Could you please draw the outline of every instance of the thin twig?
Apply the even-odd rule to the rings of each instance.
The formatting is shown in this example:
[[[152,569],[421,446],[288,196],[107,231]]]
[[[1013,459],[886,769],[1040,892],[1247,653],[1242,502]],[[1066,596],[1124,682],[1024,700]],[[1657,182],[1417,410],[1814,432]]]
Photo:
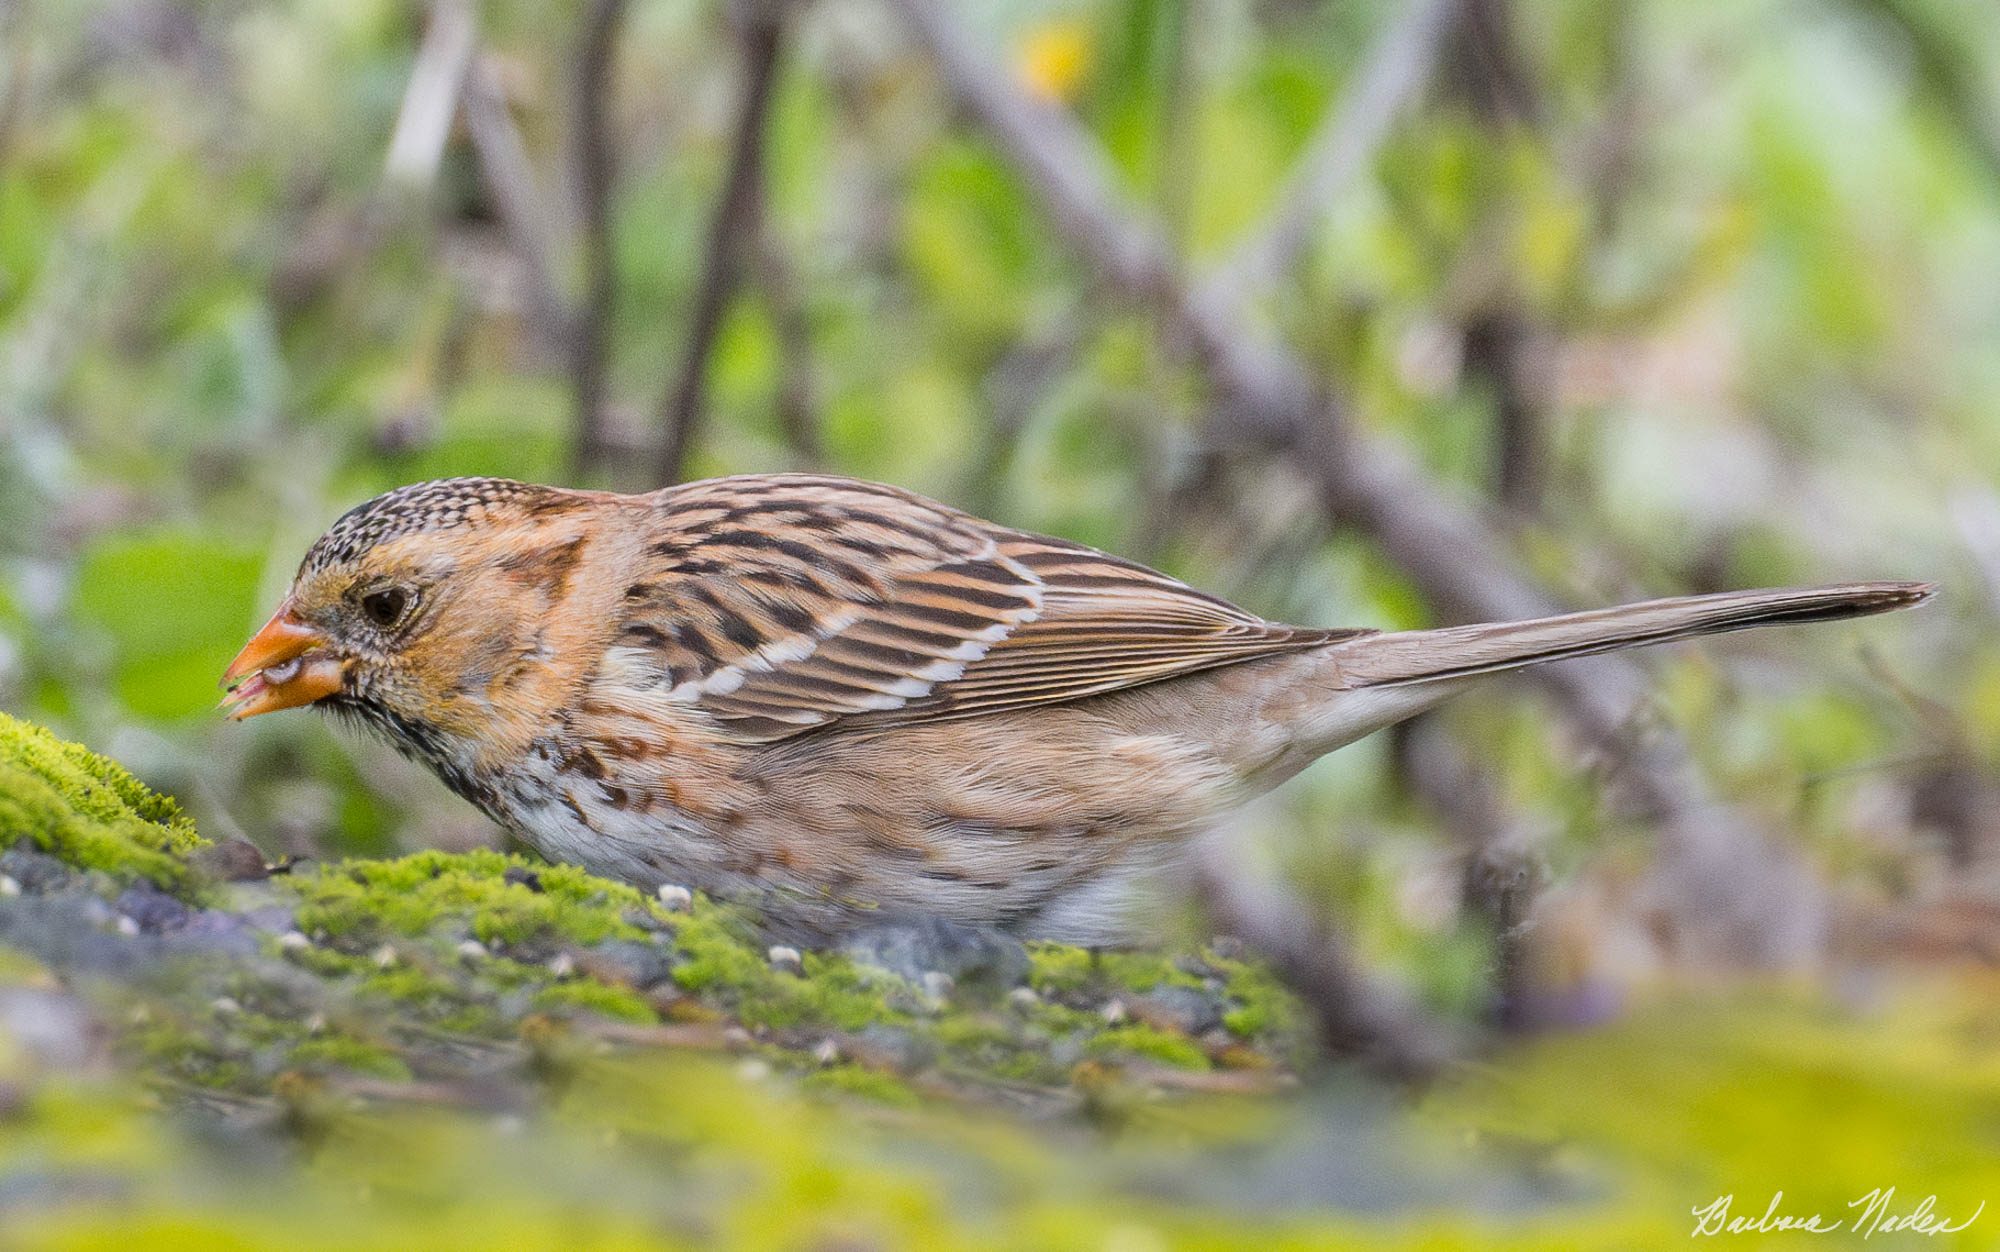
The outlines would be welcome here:
[[[1461,339],[1465,373],[1485,381],[1493,411],[1492,492],[1499,506],[1515,519],[1531,518],[1542,507],[1548,471],[1547,422],[1542,401],[1547,389],[1537,375],[1533,325],[1518,296],[1511,267],[1503,260],[1513,249],[1495,247],[1476,229],[1464,248],[1478,259],[1466,269],[1485,272],[1484,288],[1465,323]],[[1451,72],[1445,77],[1450,92],[1464,102],[1496,153],[1505,151],[1504,137],[1511,128],[1533,126],[1542,109],[1514,45],[1512,0],[1464,0],[1452,41]],[[1517,207],[1505,172],[1487,180],[1493,191],[1480,208],[1487,220],[1511,231]]]
[[[1211,270],[1208,282],[1213,298],[1223,304],[1239,305],[1290,269],[1307,244],[1317,217],[1364,174],[1394,123],[1430,79],[1440,47],[1463,0],[1419,0],[1405,8],[1373,46],[1364,66],[1310,139],[1280,195],[1260,227]]]
[[[1294,354],[1240,314],[1232,292],[1182,286],[1157,227],[1129,210],[1115,189],[1103,154],[1069,116],[1026,97],[955,25],[952,8],[925,0],[891,0],[929,49],[950,89],[1018,167],[1057,227],[1106,282],[1128,298],[1159,308],[1168,334],[1190,345],[1215,385],[1236,436],[1284,450],[1313,479],[1331,513],[1363,531],[1413,580],[1442,614],[1469,619],[1521,619],[1557,611],[1553,600],[1521,575],[1484,520],[1437,486],[1408,452],[1388,438],[1353,427],[1337,397],[1323,393]],[[1634,805],[1661,816],[1661,873],[1672,882],[1667,895],[1688,914],[1685,937],[1702,940],[1717,960],[1795,968],[1810,960],[1823,940],[1823,896],[1794,852],[1763,836],[1746,816],[1716,801],[1679,739],[1663,731],[1641,740],[1624,732],[1649,690],[1645,672],[1629,659],[1607,658],[1590,664],[1546,666],[1532,671],[1583,740],[1614,753]]]
[[[0,3],[0,55],[6,58],[4,83],[0,83],[0,171],[4,171],[21,121],[28,112],[31,82],[34,66],[32,53],[33,45],[27,34],[29,11],[28,0],[14,0],[10,3]]]
[[[1465,853],[1462,895],[1467,905],[1485,922],[1493,937],[1495,960],[1492,1019],[1501,1030],[1519,1030],[1530,1024],[1530,987],[1525,946],[1529,910],[1544,870],[1539,834],[1506,806],[1491,776],[1453,742],[1434,711],[1396,726],[1391,733],[1396,757],[1411,788],[1459,838]]]
[[[615,175],[613,148],[608,135],[612,73],[626,7],[625,0],[591,0],[586,14],[574,82],[574,160],[579,201],[584,282],[580,309],[571,322],[570,349],[575,431],[572,458],[574,472],[580,479],[595,475],[609,462],[605,404],[609,322],[616,289],[610,202]]]
[[[1905,38],[1919,82],[1949,118],[1959,136],[1996,186],[2000,186],[2000,103],[1990,95],[1991,74],[1984,72],[1976,49],[1940,24],[1928,6],[1907,0],[1852,0],[1852,7],[1887,20]]]
[[[429,10],[429,19],[410,75],[385,160],[385,181],[425,195],[434,184],[476,42],[476,24],[473,12],[464,0],[436,0]]]
[[[1314,1015],[1323,1046],[1334,1056],[1353,1060],[1396,1082],[1421,1083],[1436,1076],[1454,1058],[1458,1046],[1443,1024],[1427,1018],[1407,994],[1370,978],[1350,954],[1346,939],[1291,899],[1283,887],[1224,860],[1211,843],[1198,869],[1197,888],[1213,925],[1257,951]]]
[[[554,277],[554,258],[557,254],[554,229],[530,159],[489,55],[475,54],[464,81],[463,115],[482,174],[492,196],[501,222],[521,265],[531,317],[541,344],[551,350],[567,343],[571,310]]]
[[[771,219],[767,204],[759,197],[755,234],[756,280],[769,306],[778,344],[780,376],[774,406],[780,429],[791,452],[801,462],[810,466],[824,459],[819,430],[816,372],[813,358],[811,321],[795,267]]]
[[[709,359],[722,321],[742,277],[749,223],[755,220],[763,192],[763,157],[769,108],[775,85],[784,33],[784,0],[749,0],[744,6],[742,29],[743,75],[729,165],[710,223],[707,255],[679,370],[659,409],[664,441],[656,475],[661,484],[678,482],[682,474],[706,403]]]

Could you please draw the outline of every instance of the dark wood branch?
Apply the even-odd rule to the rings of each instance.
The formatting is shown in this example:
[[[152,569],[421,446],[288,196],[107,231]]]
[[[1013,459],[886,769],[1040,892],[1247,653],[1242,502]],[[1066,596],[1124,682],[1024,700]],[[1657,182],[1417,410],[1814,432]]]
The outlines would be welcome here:
[[[581,480],[596,476],[608,463],[606,376],[609,355],[608,334],[616,287],[610,202],[615,176],[613,145],[608,133],[612,74],[626,7],[625,0],[590,0],[585,18],[573,86],[573,155],[580,212],[583,289],[580,306],[571,326],[570,352],[574,410],[573,471]]]
[[[710,223],[706,259],[678,372],[659,409],[664,440],[655,478],[666,485],[680,480],[706,404],[710,356],[724,316],[741,281],[753,224],[761,214],[764,188],[763,156],[770,103],[774,93],[785,28],[785,0],[749,0],[743,6],[741,32],[743,71],[729,165]]]
[[[1531,517],[1541,509],[1547,486],[1550,455],[1543,402],[1544,390],[1528,321],[1509,296],[1503,295],[1471,317],[1462,334],[1465,373],[1485,380],[1493,413],[1492,491],[1498,504],[1517,517]]]
[[[1157,226],[1131,211],[1115,187],[1102,152],[1067,114],[1027,97],[1007,79],[998,60],[966,39],[948,7],[928,0],[891,0],[933,56],[950,90],[1014,163],[1061,233],[1109,287],[1158,311],[1166,334],[1189,345],[1215,387],[1233,437],[1281,450],[1312,478],[1331,514],[1367,534],[1447,618],[1499,620],[1532,617],[1558,611],[1554,599],[1523,577],[1488,523],[1428,477],[1410,453],[1389,438],[1354,428],[1339,397],[1323,392],[1294,355],[1246,317],[1232,291],[1182,285]],[[1631,803],[1660,822],[1662,874],[1669,898],[1687,915],[1683,938],[1702,955],[1730,963],[1794,967],[1809,961],[1822,941],[1821,893],[1792,850],[1764,836],[1746,816],[1714,798],[1677,737],[1661,732],[1643,740],[1624,732],[1649,689],[1645,671],[1628,658],[1611,657],[1532,670],[1582,740],[1614,754]]]
[[[1486,272],[1485,286],[1464,326],[1461,339],[1465,374],[1484,382],[1492,410],[1492,494],[1505,511],[1516,518],[1528,518],[1541,509],[1549,466],[1542,384],[1536,376],[1532,342],[1535,329],[1518,296],[1510,265],[1485,259],[1509,254],[1510,248],[1495,248],[1483,231],[1474,231],[1464,248],[1481,258],[1468,268]],[[1451,95],[1465,104],[1497,154],[1506,151],[1505,138],[1509,130],[1534,126],[1542,108],[1514,43],[1513,0],[1465,0],[1451,40],[1451,72],[1445,77]],[[1480,207],[1486,218],[1511,234],[1517,214],[1510,178],[1503,172],[1484,180],[1493,192]]]

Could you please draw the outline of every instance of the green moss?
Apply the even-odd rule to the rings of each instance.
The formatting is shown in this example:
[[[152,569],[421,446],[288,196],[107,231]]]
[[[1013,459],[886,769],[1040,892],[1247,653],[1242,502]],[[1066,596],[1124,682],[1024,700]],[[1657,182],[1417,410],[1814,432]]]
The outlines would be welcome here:
[[[1068,947],[1042,941],[1029,945],[1031,964],[1030,984],[1041,995],[1059,998],[1097,996],[1122,990],[1142,992],[1164,985],[1200,986],[1201,979],[1178,968],[1167,955],[1142,951],[1112,952]]]
[[[288,904],[307,941],[266,939],[261,962],[205,961],[161,964],[120,1008],[121,1052],[168,1091],[202,1090],[207,1098],[267,1097],[288,1073],[344,1071],[398,1081],[452,1071],[462,1050],[517,1040],[533,1021],[581,1014],[646,1025],[661,1020],[649,997],[618,981],[631,952],[596,951],[608,941],[652,948],[686,997],[674,1017],[744,1026],[776,1066],[806,1075],[806,1086],[904,1106],[914,1097],[876,1061],[819,1068],[808,1055],[827,1038],[887,1027],[903,1039],[911,1067],[933,1066],[966,1092],[1009,1086],[1070,1087],[1081,1057],[1201,1069],[1209,1063],[1197,1044],[1141,1021],[1106,1022],[1105,1003],[1167,985],[1224,984],[1231,1026],[1261,1050],[1292,1015],[1282,991],[1261,969],[1205,953],[1175,959],[1154,952],[1096,953],[1049,944],[1032,945],[1031,983],[1041,994],[990,1007],[925,989],[836,953],[807,951],[798,970],[778,969],[751,914],[699,897],[687,911],[668,912],[627,886],[489,850],[308,866],[229,896],[241,908]],[[0,721],[0,777],[24,776],[0,802],[41,807],[12,828],[74,863],[192,885],[183,855],[201,843],[170,801],[148,792],[116,766],[33,728]],[[20,978],[46,977],[37,965],[22,964]],[[0,976],[14,968],[0,951]]]
[[[100,870],[124,880],[146,878],[164,887],[188,891],[192,880],[184,857],[204,842],[172,799],[153,793],[118,764],[29,724],[0,713],[0,849],[24,841],[79,868]]]
[[[673,973],[677,985],[733,1012],[747,1026],[779,1029],[806,1026],[856,1030],[873,1023],[899,1024],[909,1020],[909,1014],[890,1005],[885,994],[907,986],[891,976],[862,972],[841,955],[807,952],[802,976],[774,969],[742,917],[727,907],[700,900],[690,913],[670,915],[669,925],[682,960]]]
[[[773,976],[765,953],[758,951],[734,914],[701,901],[691,913],[677,917],[674,927],[675,940],[684,960],[674,971],[675,982],[690,992],[747,988],[761,985]]]
[[[1261,1003],[1242,1006],[1225,1012],[1222,1019],[1225,1029],[1240,1037],[1250,1037],[1263,1032],[1270,1025],[1270,1014],[1267,1006]]]
[[[341,1069],[396,1081],[408,1081],[412,1076],[409,1066],[395,1052],[385,1047],[349,1037],[321,1036],[304,1040],[290,1051],[290,1063],[295,1067],[308,1070]]]
[[[1066,1077],[1066,1067],[1053,1061],[1048,1053],[1048,1035],[1018,1032],[997,1016],[978,1014],[956,1014],[938,1023],[932,1035],[942,1050],[941,1068],[963,1077],[989,1076],[1012,1082],[1062,1083]]]
[[[1299,1006],[1291,994],[1267,968],[1257,964],[1224,958],[1208,953],[1205,960],[1224,981],[1226,994],[1237,1006],[1225,1012],[1223,1022],[1225,1028],[1240,1038],[1247,1039],[1276,1035],[1294,1037],[1303,1034]]]
[[[559,1013],[565,1010],[586,1012],[617,1020],[643,1024],[654,1024],[659,1017],[645,1000],[629,989],[585,979],[558,983],[542,989],[534,996],[534,1006],[540,1010]]]
[[[861,1098],[869,1101],[900,1108],[915,1108],[920,1102],[918,1096],[907,1084],[890,1074],[856,1065],[839,1065],[817,1071],[807,1076],[802,1085],[809,1092]]]
[[[594,877],[576,867],[535,864],[493,850],[461,853],[423,852],[387,861],[352,860],[291,876],[284,885],[299,899],[298,921],[301,929],[351,943],[366,943],[397,936],[419,936],[454,928],[494,947],[564,941],[590,945],[613,937],[638,938],[643,933],[624,918],[628,911],[650,907],[633,888]],[[504,877],[512,868],[520,879],[531,874],[539,888]]]
[[[1195,1043],[1184,1036],[1141,1023],[1129,1023],[1103,1033],[1091,1040],[1088,1049],[1091,1055],[1110,1058],[1138,1057],[1181,1069],[1202,1070],[1209,1068],[1208,1057]]]

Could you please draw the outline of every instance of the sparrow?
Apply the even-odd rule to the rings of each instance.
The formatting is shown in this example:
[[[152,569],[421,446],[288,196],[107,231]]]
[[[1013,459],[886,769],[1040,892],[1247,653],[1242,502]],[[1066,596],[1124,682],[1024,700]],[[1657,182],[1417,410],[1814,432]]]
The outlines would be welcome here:
[[[635,496],[466,477],[406,485],[353,508],[310,547],[282,604],[227,668],[225,708],[235,720],[307,705],[365,725],[542,856],[651,889],[671,882],[752,901],[769,919],[827,935],[869,921],[924,914],[1076,943],[1117,943],[1144,929],[1141,888],[1229,812],[1332,750],[1438,704],[1485,675],[1568,658],[1769,624],[1839,620],[1918,604],[1934,591],[1927,583],[1883,582],[1689,596],[1533,620],[1394,632],[1275,623],[1145,566],[1072,542],[997,525],[896,487],[831,476],[776,474],[716,478]]]

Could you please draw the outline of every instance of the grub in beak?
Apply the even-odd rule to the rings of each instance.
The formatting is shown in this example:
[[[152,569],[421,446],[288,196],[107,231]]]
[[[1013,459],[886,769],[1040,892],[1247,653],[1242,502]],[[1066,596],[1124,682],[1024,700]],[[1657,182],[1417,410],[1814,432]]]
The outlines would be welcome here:
[[[294,616],[289,600],[249,641],[225,671],[222,682],[234,685],[221,705],[233,721],[268,712],[306,705],[341,691],[346,664],[333,656],[314,651],[327,643],[323,635]]]

